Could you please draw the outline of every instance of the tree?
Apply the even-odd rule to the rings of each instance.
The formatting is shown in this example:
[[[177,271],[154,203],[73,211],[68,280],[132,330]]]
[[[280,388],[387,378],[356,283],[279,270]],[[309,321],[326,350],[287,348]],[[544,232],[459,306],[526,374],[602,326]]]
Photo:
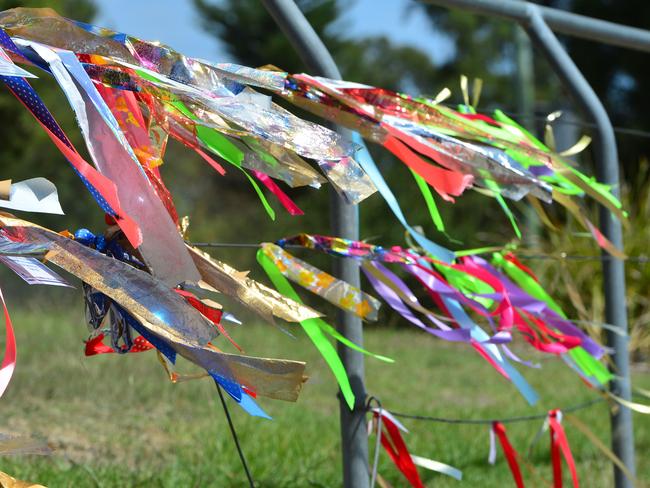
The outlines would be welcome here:
[[[85,225],[89,226],[102,220],[102,211],[90,212],[88,208],[94,208],[92,198],[68,164],[33,117],[7,89],[3,88],[0,92],[0,116],[3,122],[0,126],[0,179],[10,179],[18,181],[39,176],[46,177],[56,184],[59,191],[59,197],[67,217],[64,222],[60,217],[37,214],[33,214],[28,217],[46,226],[57,229],[63,226]],[[34,68],[26,68],[40,78],[29,81],[78,149],[83,152],[84,144],[72,111],[58,86],[48,74]],[[90,21],[95,13],[94,5],[88,0],[0,0],[0,11],[16,7],[49,7],[55,10],[61,15],[84,21]]]

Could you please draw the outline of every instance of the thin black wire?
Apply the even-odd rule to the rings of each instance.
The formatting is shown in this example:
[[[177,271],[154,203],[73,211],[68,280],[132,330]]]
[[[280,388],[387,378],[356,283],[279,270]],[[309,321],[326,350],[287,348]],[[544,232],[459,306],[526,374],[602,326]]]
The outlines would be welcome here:
[[[495,422],[506,423],[511,423],[529,421],[543,420],[548,417],[548,413],[537,414],[533,415],[501,418],[481,419],[468,419],[450,418],[418,415],[398,412],[391,410],[386,410],[396,417],[404,418],[414,420],[428,421],[441,423],[456,424],[491,424]],[[604,398],[598,398],[586,402],[559,409],[563,412],[568,413],[584,409],[607,400]]]
[[[221,390],[221,388],[217,383],[217,390],[225,413],[231,432],[233,438],[240,458],[242,464],[247,477],[250,488],[254,488],[255,487],[253,478],[248,466],[247,462],[240,445],[239,440],[226,403],[225,399]]]
[[[642,138],[650,138],[650,131],[617,126],[613,127],[614,132],[619,134]],[[541,114],[532,114],[504,111],[506,115],[512,118],[521,120],[525,119],[546,122],[548,121],[547,115]],[[569,120],[564,118],[554,120],[554,123],[559,125],[561,124],[592,128],[596,128],[596,124],[594,123],[581,120]],[[451,108],[455,108],[457,104],[442,104]]]
[[[558,255],[530,254],[517,254],[517,258],[536,260],[577,260],[594,261],[619,259],[609,255],[573,255],[562,253]],[[257,243],[227,243],[205,242],[199,242],[195,243],[188,243],[197,247],[222,248],[259,248],[261,245]],[[641,263],[650,263],[650,256],[628,256],[625,261]],[[300,249],[305,247],[300,245],[285,245],[284,248]]]
[[[650,138],[650,131],[615,126],[613,129],[615,133],[643,138]],[[526,119],[546,122],[548,117],[541,115],[531,115],[520,113],[504,112],[510,117],[518,119]],[[559,125],[564,124],[585,127],[594,128],[597,126],[593,123],[579,120],[569,120],[560,118],[554,122]]]

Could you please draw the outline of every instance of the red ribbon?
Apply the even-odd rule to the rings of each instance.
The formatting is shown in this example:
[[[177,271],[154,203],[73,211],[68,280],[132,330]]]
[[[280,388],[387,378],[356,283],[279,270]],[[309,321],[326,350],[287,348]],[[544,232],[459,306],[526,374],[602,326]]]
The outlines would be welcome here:
[[[505,426],[500,422],[493,422],[492,429],[498,438],[516,484],[517,488],[523,488],[525,487],[519,465],[517,460],[518,454],[515,449],[511,445],[507,436]]]
[[[40,116],[29,107],[22,98],[21,95],[9,87],[10,91],[32,114],[53,142],[64,156],[74,167],[90,184],[94,189],[109,205],[116,213],[116,221],[133,247],[138,248],[142,242],[142,235],[140,230],[138,224],[122,211],[114,182],[103,175],[90,165],[80,156],[63,131],[54,120],[60,136],[55,135],[42,120]]]
[[[550,429],[551,447],[551,457],[553,469],[554,488],[562,488],[562,470],[561,455],[563,455],[571,473],[574,488],[579,488],[579,482],[572,453],[564,430],[559,420],[560,410],[550,410],[548,420]]]
[[[294,216],[303,215],[305,214],[297,205],[267,174],[257,170],[250,170],[253,174],[267,189],[273,193],[290,215]]]
[[[15,367],[17,356],[17,348],[15,335],[10,316],[1,289],[0,291],[0,299],[3,308],[5,321],[6,338],[5,343],[5,353],[0,368],[0,397],[2,396],[8,385],[12,377]]]
[[[414,488],[424,488],[424,486],[406,445],[399,431],[399,428],[393,423],[391,419],[377,412],[374,412],[375,418],[381,415],[381,422],[383,427],[383,431],[381,437],[381,443],[391,459],[396,466]]]
[[[469,113],[459,113],[458,115],[471,120],[480,120],[489,124],[497,127],[501,127],[501,125],[497,121],[490,117],[486,115],[477,113],[473,114]]]
[[[425,161],[421,158],[405,144],[393,136],[387,136],[383,146],[429,183],[443,199],[453,202],[453,196],[460,196],[466,188],[472,184],[471,175],[467,175],[438,167]]]
[[[100,354],[114,353],[113,348],[103,343],[105,335],[102,333],[85,342],[85,350],[84,352],[85,356],[92,356]],[[144,352],[153,348],[153,345],[142,336],[139,336],[134,339],[133,344],[129,352],[130,353]]]
[[[242,349],[230,336],[221,324],[222,312],[221,310],[211,307],[203,302],[190,292],[186,291],[187,290],[174,289],[174,291],[185,298],[187,302],[191,305],[215,325],[221,334],[229,340],[238,350],[242,351]]]

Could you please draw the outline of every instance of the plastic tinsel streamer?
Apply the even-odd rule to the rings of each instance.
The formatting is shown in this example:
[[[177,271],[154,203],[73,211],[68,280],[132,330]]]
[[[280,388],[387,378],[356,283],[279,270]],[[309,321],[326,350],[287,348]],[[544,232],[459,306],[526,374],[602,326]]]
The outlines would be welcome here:
[[[257,194],[267,213],[272,220],[275,220],[275,213],[265,197],[262,191],[254,180],[242,166],[242,161],[244,157],[242,151],[238,148],[223,135],[212,129],[201,125],[196,125],[196,137],[208,148],[223,159],[237,168],[244,174],[251,184]],[[170,104],[182,114],[192,120],[197,122],[198,118],[180,101],[178,100]],[[145,72],[139,72],[144,78],[150,77]]]
[[[563,484],[562,477],[562,466],[561,455],[564,457],[571,474],[574,488],[579,488],[579,482],[572,453],[564,430],[561,424],[562,414],[560,410],[551,410],[548,416],[548,420],[550,432],[551,446],[551,457],[553,468],[553,472],[554,488],[562,488]]]
[[[0,299],[2,303],[4,313],[6,337],[5,342],[5,350],[4,355],[0,369],[0,398],[3,395],[12,377],[15,368],[17,356],[17,351],[16,340],[10,316],[3,295],[1,288],[0,291]]]
[[[355,398],[345,369],[334,347],[327,339],[326,333],[332,336],[350,348],[388,362],[393,361],[389,358],[372,354],[353,343],[339,333],[335,328],[318,318],[311,318],[299,322],[316,347],[323,356],[336,378],[344,398],[351,410],[355,404]],[[260,249],[257,253],[257,259],[279,292],[297,302],[302,303],[299,297],[271,259]]]
[[[72,166],[101,208],[107,213],[115,218],[129,240],[134,247],[138,247],[142,241],[142,236],[137,225],[121,208],[114,183],[99,173],[80,157],[61,128],[55,120],[38,95],[24,78],[0,76],[0,78],[14,94],[33,115],[48,135]],[[18,48],[2,29],[0,29],[0,46],[13,52],[19,53]],[[0,55],[7,56],[2,51]]]
[[[515,482],[518,488],[524,488],[524,483],[517,459],[518,458],[518,454],[510,443],[507,435],[505,426],[499,422],[494,422],[491,427],[492,431],[498,438],[511,471]]]

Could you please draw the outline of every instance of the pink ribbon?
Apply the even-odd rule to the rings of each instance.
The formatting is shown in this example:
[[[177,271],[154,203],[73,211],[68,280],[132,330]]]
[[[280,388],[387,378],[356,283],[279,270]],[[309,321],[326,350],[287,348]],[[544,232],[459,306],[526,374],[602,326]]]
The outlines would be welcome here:
[[[0,290],[0,300],[3,306],[5,319],[6,339],[5,352],[1,367],[0,368],[0,397],[2,396],[8,385],[12,377],[15,368],[17,353],[16,341],[10,317],[1,289]]]

